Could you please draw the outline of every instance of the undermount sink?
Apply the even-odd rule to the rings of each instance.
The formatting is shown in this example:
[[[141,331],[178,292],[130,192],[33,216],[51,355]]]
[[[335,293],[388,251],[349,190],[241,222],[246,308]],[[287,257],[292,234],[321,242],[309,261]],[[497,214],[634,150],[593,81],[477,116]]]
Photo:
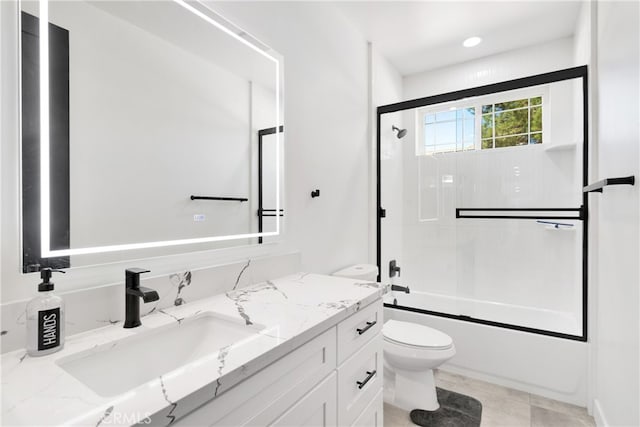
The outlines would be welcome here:
[[[190,363],[208,356],[214,358],[220,349],[231,345],[238,346],[258,337],[258,332],[265,327],[258,325],[246,325],[244,321],[211,313],[207,313],[164,326],[143,331],[133,336],[114,341],[86,351],[70,355],[57,361],[61,368],[103,397],[111,397],[128,391]]]

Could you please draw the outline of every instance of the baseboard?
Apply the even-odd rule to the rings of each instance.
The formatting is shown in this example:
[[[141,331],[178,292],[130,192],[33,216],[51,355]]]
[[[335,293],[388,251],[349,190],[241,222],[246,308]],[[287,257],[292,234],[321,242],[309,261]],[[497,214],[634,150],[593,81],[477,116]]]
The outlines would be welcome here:
[[[539,387],[526,383],[515,381],[465,368],[450,363],[446,363],[437,369],[487,382],[509,388],[537,395],[551,399],[578,406],[585,407],[585,403],[580,400],[575,396],[555,392],[546,388]]]
[[[607,421],[601,406],[598,400],[599,399],[594,399],[593,404],[593,415],[595,422],[598,427],[609,427],[609,423]]]

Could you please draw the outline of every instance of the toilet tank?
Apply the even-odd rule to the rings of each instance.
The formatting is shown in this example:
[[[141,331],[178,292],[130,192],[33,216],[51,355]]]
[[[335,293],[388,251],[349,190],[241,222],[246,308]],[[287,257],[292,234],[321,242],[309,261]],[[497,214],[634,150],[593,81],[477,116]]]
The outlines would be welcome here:
[[[359,280],[374,282],[377,280],[378,270],[377,265],[365,264],[357,264],[352,266],[342,269],[333,273],[334,276],[349,278]]]

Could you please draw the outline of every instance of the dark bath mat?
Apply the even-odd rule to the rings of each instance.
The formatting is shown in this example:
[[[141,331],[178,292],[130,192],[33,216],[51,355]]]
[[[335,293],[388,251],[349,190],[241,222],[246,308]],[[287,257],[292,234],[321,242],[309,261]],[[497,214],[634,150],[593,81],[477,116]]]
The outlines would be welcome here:
[[[482,404],[477,399],[461,394],[436,387],[437,397],[441,407],[435,411],[429,411],[417,409],[411,411],[410,416],[413,423],[424,427],[479,427],[481,422]]]

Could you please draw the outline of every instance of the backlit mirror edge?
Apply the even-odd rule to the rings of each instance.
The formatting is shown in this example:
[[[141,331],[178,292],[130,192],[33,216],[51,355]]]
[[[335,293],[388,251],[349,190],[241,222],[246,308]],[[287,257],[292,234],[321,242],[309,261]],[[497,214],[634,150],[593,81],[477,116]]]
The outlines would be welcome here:
[[[50,250],[50,174],[49,107],[49,49],[39,49],[40,71],[39,79],[40,83],[40,180],[41,190],[40,195],[41,219],[41,254],[42,258],[113,252],[140,249],[174,246],[262,237],[276,236],[280,234],[280,216],[275,216],[276,231],[259,233],[173,240],[78,248],[74,249]],[[268,52],[259,48],[211,17],[209,13],[221,17],[217,13],[198,1],[172,0],[207,22],[274,62],[276,69],[275,77],[276,119],[277,124],[281,124],[280,103],[280,88],[281,84],[280,67],[280,60]],[[48,47],[48,8],[49,0],[39,0],[39,32],[41,36],[40,45]],[[280,211],[280,133],[276,132],[275,156],[276,160],[276,212]],[[202,6],[208,13],[195,8],[192,4]]]

